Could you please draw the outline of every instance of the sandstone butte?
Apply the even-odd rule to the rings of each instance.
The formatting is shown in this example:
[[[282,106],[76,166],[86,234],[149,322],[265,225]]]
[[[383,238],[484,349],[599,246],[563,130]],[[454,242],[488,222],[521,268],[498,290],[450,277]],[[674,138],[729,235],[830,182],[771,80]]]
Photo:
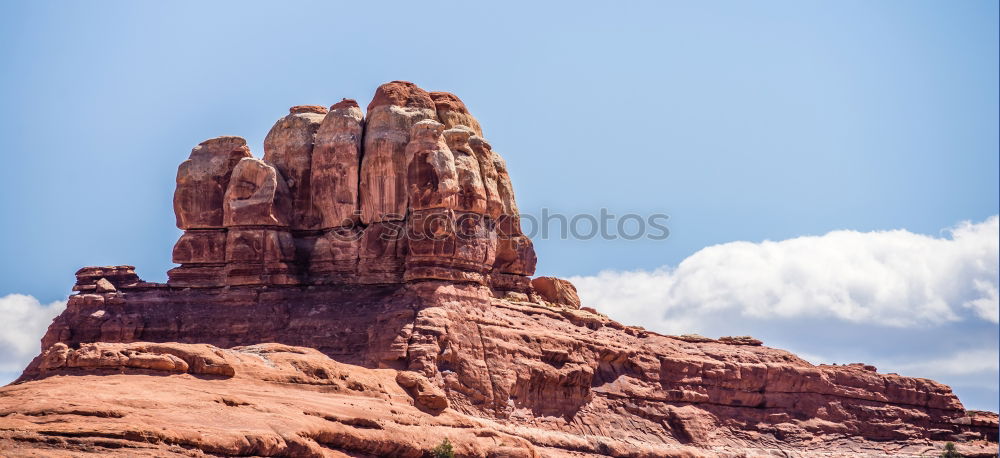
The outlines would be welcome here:
[[[254,158],[242,137],[219,137],[200,143],[178,169],[174,206],[178,227],[184,231],[173,250],[174,267],[166,284],[143,282],[131,266],[85,267],[76,273],[75,294],[42,338],[41,352],[14,383],[0,389],[0,456],[184,456],[423,457],[447,438],[462,457],[721,457],[938,456],[947,441],[967,456],[996,456],[998,431],[997,414],[967,410],[948,387],[930,380],[881,373],[866,365],[815,365],[749,337],[668,336],[616,322],[581,303],[571,283],[548,277],[533,278],[536,259],[531,241],[522,233],[507,165],[484,138],[482,128],[458,97],[396,81],[380,86],[366,111],[347,98],[331,107],[297,106],[275,124],[265,139],[263,159]]]

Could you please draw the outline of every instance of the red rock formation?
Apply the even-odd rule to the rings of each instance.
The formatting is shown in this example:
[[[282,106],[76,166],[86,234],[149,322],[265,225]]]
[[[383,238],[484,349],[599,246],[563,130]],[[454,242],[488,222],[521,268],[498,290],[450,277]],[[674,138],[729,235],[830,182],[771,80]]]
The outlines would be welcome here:
[[[60,445],[75,450],[98,446],[103,434],[120,427],[115,438],[132,446],[166,449],[172,442],[157,435],[150,440],[124,434],[123,424],[179,435],[209,427],[225,436],[244,434],[255,444],[272,433],[252,427],[263,413],[214,407],[227,415],[246,415],[227,423],[206,418],[185,423],[170,419],[171,411],[205,408],[182,393],[208,392],[217,397],[232,396],[254,405],[275,406],[272,393],[280,393],[288,413],[314,410],[317,402],[339,415],[363,394],[344,389],[349,398],[328,398],[313,389],[315,376],[335,380],[362,376],[372,369],[390,370],[374,393],[391,390],[402,395],[402,405],[369,399],[357,416],[395,428],[417,424],[427,427],[427,433],[379,439],[385,447],[410,447],[415,439],[425,450],[447,436],[473,457],[480,441],[442,426],[436,414],[461,419],[508,438],[523,452],[547,456],[709,456],[782,450],[790,456],[861,454],[871,456],[919,454],[947,441],[958,442],[965,453],[992,453],[996,446],[996,416],[966,411],[947,387],[928,380],[881,374],[863,366],[814,366],[782,350],[725,341],[692,342],[621,325],[601,315],[568,307],[497,299],[482,287],[425,281],[409,285],[242,288],[180,290],[148,284],[122,288],[123,301],[115,305],[88,299],[93,296],[112,299],[114,293],[74,295],[65,313],[55,320],[42,344],[48,350],[28,368],[19,383],[0,392],[0,429],[19,448],[66,436],[44,425],[65,418],[68,405],[123,414],[111,423],[66,423],[83,442]],[[91,392],[111,392],[106,399],[146,397],[140,376],[150,370],[177,374],[156,383],[172,395],[157,398],[161,411],[153,415],[118,404],[102,404],[79,390],[61,391],[58,374],[84,379]],[[339,362],[317,363],[307,350],[284,351],[283,360],[296,369],[244,369],[228,357],[263,341],[313,348]],[[202,357],[209,367],[229,366],[252,373],[238,384],[197,378],[197,358],[173,349],[166,342],[213,344],[220,349]],[[349,428],[320,446],[353,453],[375,453],[357,441],[362,428]],[[310,428],[294,427],[282,444],[308,442]],[[205,451],[215,450],[214,434],[193,437],[190,446]],[[116,386],[91,375],[119,373]],[[24,403],[27,398],[48,406],[40,413]],[[418,373],[417,384],[395,371]],[[61,356],[67,349],[81,349],[80,357]]]
[[[483,182],[481,166],[480,162],[469,143],[473,131],[463,125],[459,125],[443,131],[443,135],[449,148],[452,153],[458,181],[458,188],[456,209],[467,212],[472,212],[483,215],[487,214],[487,190]]]
[[[499,220],[504,214],[510,212],[505,207],[500,195],[499,188],[499,182],[500,178],[494,162],[493,153],[489,144],[479,136],[471,136],[468,140],[468,144],[480,166],[481,177],[486,197],[486,205],[485,214],[495,222]]]
[[[439,389],[419,374],[389,370],[373,370],[337,363],[313,349],[267,344],[223,349],[202,344],[96,344],[71,349],[61,344],[46,351],[44,362],[38,366],[39,381],[3,388],[0,404],[0,449],[4,456],[100,456],[104,457],[233,456],[279,456],[312,457],[383,456],[420,458],[448,437],[462,456],[540,457],[539,449],[520,436],[496,430],[493,423],[446,408],[447,400]],[[13,398],[22,399],[16,405],[8,401]]]
[[[319,106],[297,106],[290,108],[290,114],[277,121],[265,138],[264,145],[264,160],[274,166],[284,178],[291,197],[292,216],[291,229],[316,229],[320,218],[313,204],[311,182],[312,153],[316,131],[324,120],[327,110]]]
[[[227,285],[247,285],[292,284],[298,283],[297,270],[295,264],[295,244],[289,228],[290,222],[295,220],[290,209],[293,200],[282,176],[276,168],[262,160],[247,158],[240,161],[235,168],[226,194],[224,219],[227,231],[225,256]]]
[[[364,224],[402,220],[407,212],[407,171],[409,158],[406,151],[413,125],[422,120],[436,120],[436,114],[433,103],[428,93],[411,83],[397,81],[381,85],[368,107],[364,140],[364,153],[361,165],[360,187],[361,219]]]
[[[197,224],[184,223],[187,230],[174,247],[174,260],[182,265],[169,272],[171,286],[212,287],[255,284],[375,284],[434,279],[489,284],[499,293],[526,299],[532,293],[529,282],[536,260],[531,242],[522,232],[510,180],[504,162],[481,137],[481,129],[461,100],[449,93],[430,94],[411,83],[397,81],[380,86],[368,108],[367,120],[353,100],[345,99],[328,109],[318,106],[297,106],[275,124],[265,140],[264,160],[253,159],[242,138],[222,137],[202,143],[179,169],[176,206],[179,221],[202,221]]]
[[[186,230],[173,248],[172,261],[182,265],[168,272],[171,283],[180,286],[220,286],[225,284],[224,273],[226,234],[224,228],[223,200],[233,171],[240,160],[252,157],[244,139],[230,136],[206,140],[193,149],[189,158],[179,166],[176,180],[177,186],[174,196],[174,208],[178,228]]]
[[[208,139],[192,149],[190,157],[179,166],[177,176],[177,186],[174,196],[174,207],[178,228],[186,230],[191,229],[218,229],[223,227],[223,197],[227,189],[232,170],[241,159],[252,156],[243,138],[230,136]]]
[[[416,211],[440,208],[456,209],[458,205],[458,194],[459,190],[454,158],[442,135],[444,125],[432,120],[424,120],[415,124],[411,130],[410,139],[405,151],[408,164],[406,178],[408,203],[410,211]]]
[[[85,267],[78,270],[75,275],[77,280],[72,289],[82,293],[97,292],[101,293],[114,292],[120,287],[133,287],[143,283],[134,270],[134,266],[108,266],[106,267]]]
[[[275,167],[264,161],[253,158],[244,158],[234,168],[231,181],[224,198],[224,223],[227,228],[246,226],[264,226],[288,228],[292,220],[291,199],[286,182]]]
[[[967,456],[994,456],[997,448],[997,414],[966,411],[948,387],[929,380],[881,374],[869,365],[817,366],[749,337],[666,336],[618,323],[581,304],[571,283],[547,276],[528,281],[536,263],[533,248],[521,230],[507,167],[483,138],[464,105],[452,95],[428,94],[408,82],[382,85],[370,105],[367,128],[355,103],[344,100],[324,115],[322,107],[297,107],[271,133],[269,146],[293,179],[268,160],[250,159],[244,143],[234,137],[204,142],[178,172],[177,213],[185,231],[173,252],[182,262],[165,285],[140,281],[131,266],[87,267],[77,272],[76,292],[42,339],[42,350],[17,382],[0,390],[0,456],[197,456],[202,454],[272,456],[424,456],[447,437],[459,456],[496,457],[905,456],[933,454],[950,440]],[[391,177],[392,189],[374,187],[373,177]]]
[[[385,221],[368,224],[363,230],[360,243],[357,282],[367,284],[401,283],[403,279],[404,263],[408,248],[405,223],[401,221]]]
[[[562,279],[551,277],[538,277],[531,280],[531,285],[534,290],[544,300],[551,303],[564,305],[574,308],[579,308],[581,304],[576,288],[568,281]]]
[[[318,218],[315,227],[319,229],[319,233],[300,233],[296,239],[298,258],[305,272],[302,279],[309,283],[348,283],[356,281],[360,254],[362,230],[358,225],[360,221],[359,196],[359,174],[362,151],[363,127],[363,113],[354,100],[345,98],[330,108],[315,134],[311,160],[311,205]]]
[[[430,92],[430,96],[433,101],[438,120],[442,123],[449,129],[459,126],[464,126],[472,130],[474,134],[482,137],[483,133],[480,124],[471,114],[464,103],[454,94],[446,92]]]
[[[311,160],[312,205],[319,215],[318,229],[326,229],[350,225],[360,222],[358,200],[358,182],[362,148],[363,114],[355,101],[345,99],[332,107],[317,130]]]
[[[530,292],[529,276],[534,274],[537,259],[531,240],[523,234],[520,222],[520,214],[514,196],[513,188],[505,162],[500,155],[494,152],[488,142],[482,141],[476,146],[483,151],[482,156],[490,156],[493,168],[496,172],[496,183],[500,210],[500,215],[495,224],[498,238],[498,242],[493,270],[490,276],[490,284],[494,289],[522,293]]]

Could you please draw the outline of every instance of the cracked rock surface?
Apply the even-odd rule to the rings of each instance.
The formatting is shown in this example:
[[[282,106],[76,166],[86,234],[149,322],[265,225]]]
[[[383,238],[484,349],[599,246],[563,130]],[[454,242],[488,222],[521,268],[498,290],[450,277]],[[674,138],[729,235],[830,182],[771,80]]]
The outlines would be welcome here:
[[[616,322],[599,312],[601,304],[582,304],[572,283],[546,276],[532,280],[536,259],[530,240],[522,233],[506,164],[483,138],[483,130],[462,101],[450,93],[424,91],[410,82],[391,82],[378,89],[365,114],[351,98],[331,106],[296,105],[267,134],[264,159],[255,159],[240,137],[221,137],[199,144],[179,169],[174,203],[178,226],[185,231],[175,246],[167,285],[141,281],[131,266],[86,267],[77,272],[73,296],[42,339],[41,351],[16,382],[0,389],[0,456],[193,456],[422,457],[447,438],[461,457],[731,457],[936,456],[948,441],[966,456],[996,456],[998,423],[996,413],[967,411],[948,387],[930,380],[880,373],[871,365],[816,365],[750,337],[667,336]]]

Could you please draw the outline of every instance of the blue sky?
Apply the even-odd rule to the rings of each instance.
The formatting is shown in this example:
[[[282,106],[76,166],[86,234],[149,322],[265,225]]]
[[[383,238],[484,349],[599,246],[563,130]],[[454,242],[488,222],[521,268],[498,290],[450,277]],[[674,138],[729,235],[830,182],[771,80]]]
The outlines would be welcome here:
[[[608,272],[670,270],[706,247],[736,241],[786,240],[844,230],[863,234],[896,229],[942,241],[952,240],[947,230],[964,221],[985,225],[998,211],[998,3],[993,1],[669,2],[506,2],[498,9],[467,2],[366,6],[361,2],[166,2],[6,2],[1,5],[0,145],[6,165],[0,169],[0,211],[7,219],[0,229],[0,295],[23,293],[45,304],[65,299],[77,268],[87,265],[134,263],[145,280],[164,281],[177,231],[170,204],[176,167],[200,140],[225,134],[245,136],[257,156],[268,128],[294,104],[329,105],[347,96],[366,104],[377,85],[397,78],[460,95],[483,125],[486,137],[507,160],[522,211],[536,215],[544,208],[563,213],[667,213],[671,235],[666,241],[536,240],[540,274],[589,278]],[[903,326],[840,320],[849,336],[821,342],[782,332],[816,317],[796,315],[713,331],[763,334],[765,342],[815,354],[817,360],[884,359],[923,377],[917,364],[954,353],[902,348],[880,355],[863,336],[947,334],[978,336],[963,349],[997,351],[997,325],[955,302],[958,318]],[[979,374],[976,388],[954,385],[967,404],[997,410],[996,364]],[[995,245],[984,244],[970,255],[995,267]],[[820,352],[854,343],[856,350]],[[965,295],[940,295],[963,303]],[[952,245],[923,240],[934,248]]]

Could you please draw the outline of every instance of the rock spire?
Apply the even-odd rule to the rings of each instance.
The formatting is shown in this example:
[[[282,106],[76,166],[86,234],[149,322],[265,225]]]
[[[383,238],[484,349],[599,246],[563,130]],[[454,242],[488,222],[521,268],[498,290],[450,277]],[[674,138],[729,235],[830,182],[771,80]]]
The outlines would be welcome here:
[[[286,284],[377,284],[442,280],[490,285],[500,294],[528,295],[536,260],[531,242],[522,232],[506,163],[483,138],[481,126],[458,97],[447,92],[427,92],[410,82],[396,81],[380,85],[364,114],[355,100],[345,99],[328,108],[309,105],[295,106],[272,127],[265,140],[263,159],[254,159],[242,137],[220,137],[202,142],[179,167],[174,203],[179,228],[186,230],[174,248],[174,261],[182,265],[169,272],[169,285],[184,287]]]

